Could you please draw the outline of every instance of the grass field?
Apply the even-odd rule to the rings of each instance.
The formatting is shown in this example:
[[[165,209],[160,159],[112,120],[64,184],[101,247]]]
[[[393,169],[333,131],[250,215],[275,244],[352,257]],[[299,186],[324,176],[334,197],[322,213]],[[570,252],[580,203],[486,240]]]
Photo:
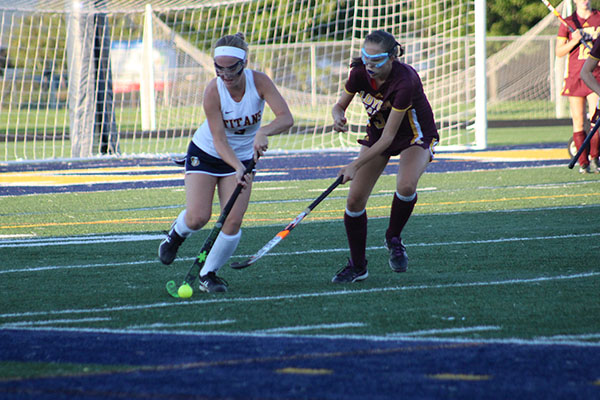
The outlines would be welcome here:
[[[553,346],[563,343],[600,348],[600,267],[600,175],[580,175],[564,166],[538,167],[425,174],[420,182],[419,201],[404,235],[410,259],[409,272],[397,275],[387,265],[387,254],[382,245],[395,177],[382,176],[368,205],[369,225],[368,249],[369,279],[359,284],[335,286],[329,280],[345,264],[348,251],[342,221],[347,186],[340,186],[267,256],[248,269],[237,271],[224,266],[220,273],[229,283],[229,293],[220,296],[197,293],[189,300],[169,299],[163,287],[169,279],[182,280],[206,235],[207,228],[186,241],[172,267],[160,265],[155,254],[162,233],[179,212],[185,196],[182,187],[0,197],[0,248],[1,332],[72,332],[96,334],[100,332],[210,335],[229,335],[246,339],[257,336],[273,338],[362,338],[372,340],[436,340],[509,343],[520,342]],[[233,260],[237,261],[256,252],[332,182],[331,178],[296,181],[256,182],[246,217],[241,243]],[[44,357],[45,350],[28,349],[22,358],[0,357],[0,383],[18,385],[35,379],[100,374],[115,377],[132,366],[124,359],[101,362]],[[495,144],[536,143],[556,134],[541,129],[494,138]],[[600,369],[589,371],[597,380],[583,382],[585,389],[568,398],[600,397]],[[271,398],[343,398],[351,395],[301,394],[289,391]],[[526,393],[556,397],[533,381],[513,398],[526,398]],[[327,368],[315,361],[304,375]],[[488,398],[505,398],[502,384]],[[450,387],[433,398],[454,398]],[[200,398],[229,398],[224,388],[222,393]],[[472,387],[462,395],[481,398]],[[26,398],[27,393],[16,390],[15,398]],[[341,367],[332,373],[339,378],[345,373]],[[264,392],[247,398],[270,398]],[[206,367],[196,373],[206,375]]]

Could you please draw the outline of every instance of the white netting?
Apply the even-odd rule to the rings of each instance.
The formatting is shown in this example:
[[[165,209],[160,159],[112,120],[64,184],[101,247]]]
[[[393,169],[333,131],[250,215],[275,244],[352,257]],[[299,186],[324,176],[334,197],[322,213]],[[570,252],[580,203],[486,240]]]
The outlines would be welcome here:
[[[412,64],[420,72],[440,129],[442,146],[469,146],[474,144],[473,124],[475,105],[474,1],[410,0],[296,1],[292,0],[234,1],[163,1],[99,0],[73,1],[23,0],[17,3],[0,0],[1,44],[9,61],[0,78],[0,136],[5,148],[0,157],[6,160],[85,157],[116,152],[124,155],[184,153],[192,131],[203,121],[202,96],[205,85],[214,75],[211,52],[214,42],[224,34],[244,33],[250,45],[250,67],[264,71],[274,80],[292,109],[296,123],[289,133],[273,138],[270,148],[282,150],[317,150],[337,148],[357,148],[356,140],[363,133],[366,117],[361,105],[355,100],[348,112],[351,129],[346,134],[332,133],[330,111],[342,90],[351,57],[357,55],[365,35],[376,29],[384,29],[394,34],[407,50],[402,61]],[[150,49],[143,38],[152,38]],[[152,28],[144,34],[144,26]]]
[[[555,15],[549,14],[524,35],[516,37],[504,37],[488,38],[488,51],[490,55],[487,61],[488,91],[488,119],[497,120],[547,119],[564,116],[565,110],[556,102],[561,99],[559,94],[562,84],[562,77],[566,57],[561,60],[556,60],[554,52],[559,23]]]

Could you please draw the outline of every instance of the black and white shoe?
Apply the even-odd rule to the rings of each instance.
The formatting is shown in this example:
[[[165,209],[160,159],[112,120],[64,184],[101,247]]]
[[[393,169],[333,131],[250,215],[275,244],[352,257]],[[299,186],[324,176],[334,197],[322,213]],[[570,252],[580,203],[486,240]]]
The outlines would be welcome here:
[[[396,272],[406,272],[408,265],[408,256],[405,247],[402,242],[400,238],[393,237],[389,242],[386,238],[385,243],[386,247],[389,251],[389,264],[392,270]]]
[[[204,276],[199,276],[199,290],[210,293],[221,292],[227,292],[227,288],[228,284],[225,280],[217,276],[215,272],[210,272]]]
[[[598,158],[592,158],[590,161],[589,168],[589,172],[597,174],[600,173],[600,162]]]
[[[164,264],[168,265],[172,263],[176,257],[178,249],[185,239],[185,238],[181,236],[172,228],[171,228],[166,237],[159,245],[158,254],[160,261]]]
[[[368,276],[367,263],[365,260],[365,265],[361,267],[354,266],[350,258],[347,265],[338,271],[332,279],[332,283],[350,283],[365,280]]]

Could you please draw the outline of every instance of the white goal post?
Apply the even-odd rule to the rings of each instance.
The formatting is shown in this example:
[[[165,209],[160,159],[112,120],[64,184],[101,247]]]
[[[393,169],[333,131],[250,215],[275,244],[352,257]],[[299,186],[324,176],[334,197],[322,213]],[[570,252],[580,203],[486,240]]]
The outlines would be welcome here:
[[[110,155],[123,157],[152,156],[184,153],[192,133],[203,122],[202,95],[207,82],[214,77],[211,50],[216,40],[225,34],[244,33],[250,46],[250,66],[270,75],[290,105],[296,124],[288,133],[272,138],[270,149],[283,152],[357,149],[356,140],[364,135],[366,114],[357,100],[348,109],[350,130],[343,134],[332,131],[330,110],[341,92],[349,70],[350,59],[358,54],[365,35],[376,29],[384,29],[395,35],[407,50],[401,61],[411,64],[419,71],[438,124],[441,138],[440,149],[479,149],[487,147],[485,4],[484,0],[236,0],[232,1],[196,0],[24,0],[18,1],[0,0],[0,150],[0,159],[6,161],[86,158]],[[264,119],[273,118],[268,109]]]

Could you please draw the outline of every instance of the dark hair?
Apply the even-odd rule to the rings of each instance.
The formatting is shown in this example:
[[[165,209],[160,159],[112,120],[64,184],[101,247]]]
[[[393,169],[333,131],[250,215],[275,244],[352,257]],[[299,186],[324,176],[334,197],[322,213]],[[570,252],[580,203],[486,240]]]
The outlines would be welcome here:
[[[248,45],[245,39],[245,35],[239,32],[234,35],[227,35],[222,37],[216,42],[215,47],[226,46],[236,47],[242,49],[248,53]]]
[[[393,35],[383,30],[376,30],[367,35],[364,41],[365,43],[368,42],[379,44],[384,50],[391,58],[401,57],[404,53],[404,49],[400,43],[398,43]],[[352,68],[363,64],[361,56],[352,59],[351,64]]]

